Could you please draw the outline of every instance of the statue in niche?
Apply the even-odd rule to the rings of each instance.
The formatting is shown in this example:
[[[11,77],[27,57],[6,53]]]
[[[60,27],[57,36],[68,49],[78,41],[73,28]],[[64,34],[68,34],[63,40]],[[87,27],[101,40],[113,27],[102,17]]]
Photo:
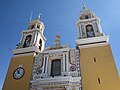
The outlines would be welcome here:
[[[32,35],[28,35],[25,40],[23,47],[29,47],[30,46],[31,36]]]
[[[86,32],[88,39],[90,37],[94,37],[95,36],[94,31],[92,25],[87,25],[86,28]]]

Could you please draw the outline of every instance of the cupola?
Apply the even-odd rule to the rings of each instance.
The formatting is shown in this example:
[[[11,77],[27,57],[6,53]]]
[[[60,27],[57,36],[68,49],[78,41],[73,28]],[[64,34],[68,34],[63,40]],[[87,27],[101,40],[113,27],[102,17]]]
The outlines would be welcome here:
[[[83,8],[81,12],[80,13],[80,17],[79,18],[80,20],[85,19],[95,18],[94,17],[94,13],[90,10],[86,8],[85,4],[83,4],[83,7],[81,8]]]
[[[35,19],[37,20],[31,20],[28,27],[28,30],[35,29],[36,31],[36,29],[41,31],[42,35],[43,34],[44,28],[45,28],[43,22],[41,22],[40,17],[40,15],[37,15],[39,16]]]

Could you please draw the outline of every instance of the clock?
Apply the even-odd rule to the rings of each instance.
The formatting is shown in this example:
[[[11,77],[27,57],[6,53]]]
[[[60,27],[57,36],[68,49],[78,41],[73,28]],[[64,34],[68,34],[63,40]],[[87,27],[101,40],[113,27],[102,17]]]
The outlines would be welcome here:
[[[24,68],[20,67],[19,67],[16,69],[15,70],[13,73],[13,78],[15,79],[19,79],[23,77],[25,73],[25,72]]]

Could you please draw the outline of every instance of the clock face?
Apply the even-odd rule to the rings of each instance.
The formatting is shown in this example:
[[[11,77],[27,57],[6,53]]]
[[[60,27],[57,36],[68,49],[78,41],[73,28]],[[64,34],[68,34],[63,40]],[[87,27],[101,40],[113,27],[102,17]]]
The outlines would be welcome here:
[[[19,79],[23,77],[25,72],[25,70],[21,67],[17,68],[13,73],[14,80],[15,79]]]

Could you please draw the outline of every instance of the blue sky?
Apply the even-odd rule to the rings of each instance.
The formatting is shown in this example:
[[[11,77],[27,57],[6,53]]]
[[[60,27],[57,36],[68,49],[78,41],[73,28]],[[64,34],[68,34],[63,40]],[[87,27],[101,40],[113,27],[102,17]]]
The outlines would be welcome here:
[[[17,43],[19,43],[21,36],[21,32],[22,30],[26,30],[28,27],[29,20],[31,11],[33,11],[33,19],[35,19],[38,15],[38,13],[42,13],[41,20],[45,25],[45,30],[44,34],[47,39],[46,46],[50,46],[53,45],[55,35],[58,34],[61,36],[61,40],[60,38],[62,44],[69,44],[73,49],[75,46],[75,40],[77,39],[78,31],[76,26],[76,22],[82,8],[81,3],[85,3],[87,7],[88,8],[93,11],[94,11],[95,15],[99,17],[101,19],[101,23],[103,31],[106,35],[110,35],[110,43],[117,68],[119,73],[120,73],[120,59],[119,61],[120,55],[120,42],[119,38],[120,34],[120,4],[120,0],[71,0],[0,0],[0,70],[0,90],[2,86],[8,69],[10,61],[13,55],[11,51],[8,49],[15,49]]]

